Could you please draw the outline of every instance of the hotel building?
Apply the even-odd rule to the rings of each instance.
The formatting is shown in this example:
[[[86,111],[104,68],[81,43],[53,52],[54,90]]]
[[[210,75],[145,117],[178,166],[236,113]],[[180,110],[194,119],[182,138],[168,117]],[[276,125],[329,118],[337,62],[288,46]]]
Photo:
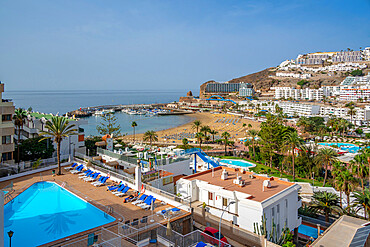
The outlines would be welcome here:
[[[4,99],[2,98],[2,94],[4,91],[4,84],[0,81],[0,95],[1,99],[0,106],[1,119],[0,120],[0,130],[1,140],[0,147],[1,159],[1,163],[5,162],[10,164],[14,163],[13,157],[13,153],[15,149],[14,146],[14,125],[12,121],[12,118],[15,112],[15,108],[13,104],[10,100]]]
[[[267,229],[270,233],[274,222],[279,235],[284,226],[292,230],[298,227],[301,223],[301,218],[298,217],[298,210],[301,206],[301,201],[298,196],[299,185],[276,178],[259,175],[241,170],[221,167],[217,167],[182,178],[176,182],[177,192],[184,197],[190,197],[193,206],[205,204],[209,213],[219,218],[225,209],[223,219],[232,223],[250,232],[254,232],[254,223],[261,224],[262,216],[265,216]]]

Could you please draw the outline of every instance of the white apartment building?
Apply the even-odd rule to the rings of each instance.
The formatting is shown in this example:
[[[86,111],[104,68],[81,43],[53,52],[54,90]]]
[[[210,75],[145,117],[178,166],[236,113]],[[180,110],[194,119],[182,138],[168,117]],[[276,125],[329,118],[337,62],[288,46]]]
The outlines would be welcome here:
[[[76,135],[72,135],[63,139],[61,143],[61,155],[74,155],[75,152],[77,152],[85,154],[86,150],[84,139],[84,129],[79,126],[82,125],[86,125],[88,120],[68,118],[70,124],[74,124],[77,133]],[[24,140],[30,138],[38,137],[41,131],[49,131],[45,126],[46,122],[52,117],[52,115],[33,112],[28,115],[22,130],[21,133],[21,139]],[[56,145],[57,144],[53,143],[55,151],[56,149]],[[18,138],[17,133],[15,138]]]
[[[320,110],[320,106],[318,105],[306,104],[290,102],[278,102],[279,107],[282,108],[283,113],[289,115],[287,116],[292,116],[296,115],[301,116],[314,116],[319,114]]]
[[[289,87],[274,87],[269,89],[271,89],[271,90],[275,89],[275,99],[279,99],[286,98],[284,99],[291,98],[298,100],[316,100],[318,101],[323,99],[323,96],[327,96],[327,92],[324,93],[324,89],[320,88],[321,89],[308,89],[310,88],[302,89],[297,89]]]
[[[343,107],[322,106],[321,105],[319,115],[323,117],[328,117],[332,116],[334,117],[343,118],[349,120],[351,119],[351,117],[348,113],[349,108]],[[354,124],[359,125],[360,125],[369,121],[370,121],[370,106],[366,106],[365,108],[356,107],[355,110],[356,113],[352,116],[352,120]]]
[[[276,75],[276,77],[290,77],[294,78],[307,79],[311,77],[313,75],[306,73],[301,74],[299,73],[289,73],[277,72]]]
[[[353,85],[351,86],[341,86],[339,100],[346,101],[357,101],[370,102],[370,85],[359,85],[357,86]]]
[[[266,220],[266,226],[269,232],[271,232],[273,221],[276,225],[276,230],[281,234],[281,229],[285,226],[292,230],[298,227],[301,223],[301,218],[298,217],[298,209],[302,204],[298,196],[299,185],[276,178],[268,177],[237,169],[221,167],[217,167],[182,178],[176,182],[177,192],[184,197],[189,197],[193,204],[200,205],[204,202],[207,206],[207,211],[216,217],[220,217],[223,210],[225,210],[223,217],[224,220],[232,222],[242,228],[251,232],[255,231],[253,223],[261,224],[261,219],[264,214]]]

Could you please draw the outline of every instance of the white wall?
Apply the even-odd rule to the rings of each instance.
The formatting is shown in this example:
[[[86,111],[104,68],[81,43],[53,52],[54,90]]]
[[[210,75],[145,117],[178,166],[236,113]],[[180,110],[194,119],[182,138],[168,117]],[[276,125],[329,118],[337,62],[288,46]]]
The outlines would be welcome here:
[[[168,172],[174,173],[174,175],[180,175],[182,174],[189,175],[193,174],[192,170],[190,167],[191,158],[187,160],[181,161],[158,167]]]

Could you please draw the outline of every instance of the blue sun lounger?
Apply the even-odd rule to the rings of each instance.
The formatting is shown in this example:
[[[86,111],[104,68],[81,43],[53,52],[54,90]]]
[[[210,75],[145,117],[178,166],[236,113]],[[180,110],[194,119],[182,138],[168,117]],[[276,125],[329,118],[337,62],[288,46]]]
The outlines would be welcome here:
[[[76,167],[76,168],[69,172],[73,173],[71,174],[76,174],[82,172],[82,171],[84,167],[82,164]]]
[[[107,187],[109,191],[114,191],[122,187],[123,186],[125,185],[123,183],[119,185],[107,186]]]
[[[153,197],[153,195],[152,197],[151,195],[147,197],[144,201],[144,202],[137,204],[135,205],[140,207],[147,204],[150,203]]]
[[[93,170],[92,172],[89,168],[89,170],[87,170],[83,172],[85,174],[82,174],[78,177],[81,179],[83,179],[87,177],[93,173]]]
[[[97,172],[90,175],[90,176],[84,179],[85,182],[88,182],[95,181],[98,177],[100,173]]]
[[[107,176],[105,177],[101,177],[101,179],[97,182],[93,182],[92,184],[96,187],[98,187],[104,185],[109,177]]]
[[[153,204],[154,204],[156,200],[157,199],[153,197],[151,201],[150,202],[146,204],[141,206],[141,208],[146,210],[150,208],[152,205]]]
[[[71,166],[63,168],[66,170],[70,170],[74,168],[78,165],[77,163],[73,163]]]
[[[115,193],[115,195],[120,197],[126,195],[126,194],[130,188],[129,186],[125,187],[121,192],[117,193]]]
[[[120,186],[110,186],[107,188],[111,191],[113,192],[111,193],[120,192],[121,191],[126,187],[125,184],[121,184]],[[114,188],[109,188],[112,187]]]
[[[134,205],[144,202],[147,196],[148,195],[142,194],[139,198],[139,199],[131,203],[132,204]]]
[[[120,193],[127,187],[129,186],[127,186],[123,184],[122,184],[120,188],[113,192],[111,193],[115,194]]]

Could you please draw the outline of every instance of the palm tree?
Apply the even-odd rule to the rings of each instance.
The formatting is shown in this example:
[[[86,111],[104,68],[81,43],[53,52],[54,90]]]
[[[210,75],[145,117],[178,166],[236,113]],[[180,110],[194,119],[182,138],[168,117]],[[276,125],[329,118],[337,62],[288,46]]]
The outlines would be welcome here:
[[[323,186],[325,186],[327,177],[328,170],[328,166],[333,163],[337,161],[336,157],[338,154],[333,149],[329,148],[323,148],[319,150],[317,155],[315,158],[315,160],[317,164],[323,163],[325,166],[325,174],[324,179]]]
[[[362,154],[359,154],[355,156],[353,160],[352,159],[350,163],[351,165],[351,169],[352,173],[357,175],[359,177],[361,184],[362,191],[364,191],[364,179],[366,179],[369,175],[369,170],[367,166],[365,164],[366,160]]]
[[[255,137],[259,136],[258,135],[258,131],[253,129],[249,130],[248,129],[247,135],[251,137],[251,142],[253,150],[253,158],[255,158]]]
[[[198,141],[199,145],[200,150],[201,149],[201,145],[204,137],[205,137],[203,133],[201,132],[197,132],[199,133],[196,133],[195,137]]]
[[[292,164],[293,180],[295,180],[295,153],[294,153],[296,148],[300,148],[302,146],[303,140],[299,137],[297,132],[295,131],[289,131],[284,134],[284,141],[283,145],[285,146],[285,150],[293,152],[292,153]]]
[[[370,173],[370,148],[364,148],[359,152],[361,152],[361,156],[362,155],[364,160],[367,160],[368,164],[368,168],[369,168],[368,170],[369,172]],[[370,183],[370,174],[369,174],[368,179],[369,179],[369,185]]]
[[[134,143],[135,141],[135,127],[137,127],[137,124],[134,120],[131,124],[131,127],[133,127]]]
[[[207,132],[208,134],[211,130],[211,128],[209,126],[205,125],[206,126],[201,126],[200,131],[201,132],[203,132],[205,136],[206,138],[207,136]]]
[[[325,215],[325,221],[329,223],[329,216],[332,212],[341,213],[342,211],[341,207],[339,205],[339,199],[337,195],[329,192],[323,191],[325,192],[315,192],[312,198],[312,203],[311,207],[315,209],[317,209],[323,211]]]
[[[253,127],[252,126],[249,122],[248,127],[249,129]]]
[[[143,139],[144,141],[148,141],[150,142],[150,146],[151,146],[153,141],[158,141],[158,136],[155,131],[151,130],[152,131],[146,131],[144,134]]]
[[[229,138],[232,136],[227,132],[223,132],[221,135],[221,136],[224,140],[225,148],[225,156],[227,152],[227,148],[228,138]]]
[[[16,125],[17,130],[17,134],[18,138],[17,143],[17,151],[18,165],[20,162],[20,143],[21,133],[21,129],[23,129],[23,126],[27,117],[27,113],[24,109],[20,108],[16,110],[15,109],[15,114],[13,117],[15,127]]]
[[[210,130],[209,132],[212,136],[212,142],[214,142],[214,136],[219,133],[215,130]]]
[[[353,190],[354,188],[354,184],[356,181],[352,174],[346,168],[340,175],[342,178],[343,186],[342,184],[342,189],[346,195],[347,197],[347,204],[349,207],[350,203],[350,194]]]
[[[355,107],[351,105],[352,106],[347,107],[349,108],[347,113],[350,115],[351,119],[351,124],[352,122],[353,115],[357,114],[356,113]]]
[[[192,128],[197,130],[196,131],[198,134],[199,130],[199,129],[201,125],[201,121],[197,120],[193,122]]]
[[[340,162],[336,162],[334,165],[333,173],[334,177],[334,186],[340,193],[340,197],[339,202],[340,200],[340,205],[342,208],[342,193],[344,185],[343,176],[342,178],[341,174],[344,170],[344,168]]]
[[[182,139],[183,146],[187,146],[188,144],[189,143],[187,138],[183,138],[185,139]]]
[[[369,189],[365,189],[362,193],[357,191],[353,193],[353,197],[355,198],[352,203],[352,207],[357,207],[359,208],[355,211],[358,212],[363,207],[365,220],[367,219],[367,215],[369,215],[370,209],[370,193]]]
[[[54,141],[57,145],[57,150],[58,170],[58,175],[61,175],[60,156],[60,145],[63,139],[63,138],[76,134],[77,129],[74,129],[75,125],[73,124],[69,124],[69,121],[64,117],[53,116],[50,120],[46,122],[45,127],[49,130],[47,131],[41,131],[40,134],[45,137],[39,141],[50,138],[54,138]]]

